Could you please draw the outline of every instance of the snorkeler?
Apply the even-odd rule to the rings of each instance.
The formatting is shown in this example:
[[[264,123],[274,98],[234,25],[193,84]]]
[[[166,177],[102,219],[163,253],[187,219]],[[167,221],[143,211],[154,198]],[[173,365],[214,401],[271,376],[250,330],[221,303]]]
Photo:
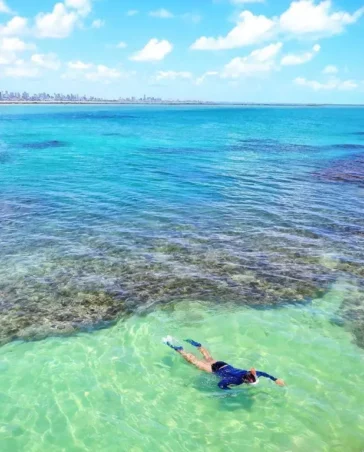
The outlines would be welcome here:
[[[259,381],[259,377],[263,377],[268,378],[280,386],[284,386],[285,384],[283,380],[274,377],[264,372],[257,371],[253,368],[249,370],[244,370],[235,368],[223,361],[216,361],[207,350],[199,343],[191,339],[186,339],[186,341],[198,349],[203,356],[203,360],[198,359],[195,355],[185,352],[182,346],[172,344],[173,338],[169,336],[163,339],[164,343],[176,351],[188,362],[194,365],[199,369],[209,373],[214,373],[221,379],[218,385],[220,389],[227,390],[231,389],[230,386],[235,386],[243,384],[257,384]]]

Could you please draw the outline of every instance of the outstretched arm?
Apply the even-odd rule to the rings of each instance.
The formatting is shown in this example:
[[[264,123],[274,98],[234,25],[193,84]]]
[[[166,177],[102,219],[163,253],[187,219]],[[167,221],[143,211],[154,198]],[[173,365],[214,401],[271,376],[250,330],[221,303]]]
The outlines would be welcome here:
[[[264,377],[269,379],[273,381],[278,385],[283,386],[285,385],[284,381],[280,379],[278,379],[264,372],[260,371],[256,371],[256,376],[259,377]]]

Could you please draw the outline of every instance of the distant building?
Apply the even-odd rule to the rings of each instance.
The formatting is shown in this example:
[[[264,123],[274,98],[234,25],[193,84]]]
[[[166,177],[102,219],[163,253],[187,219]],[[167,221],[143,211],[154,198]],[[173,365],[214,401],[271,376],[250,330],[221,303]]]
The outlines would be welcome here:
[[[185,103],[185,101],[175,100],[164,100],[160,98],[153,97],[149,97],[144,94],[143,97],[137,98],[134,96],[123,98],[120,97],[111,99],[101,98],[93,96],[89,96],[70,93],[69,94],[55,93],[51,94],[44,92],[31,94],[25,91],[21,93],[19,92],[10,92],[6,91],[0,91],[0,102],[4,103],[9,102],[48,102],[50,103],[55,102],[78,103],[78,102],[85,103],[89,102],[94,103],[94,102],[119,103]],[[197,101],[186,101],[189,103],[202,103]]]

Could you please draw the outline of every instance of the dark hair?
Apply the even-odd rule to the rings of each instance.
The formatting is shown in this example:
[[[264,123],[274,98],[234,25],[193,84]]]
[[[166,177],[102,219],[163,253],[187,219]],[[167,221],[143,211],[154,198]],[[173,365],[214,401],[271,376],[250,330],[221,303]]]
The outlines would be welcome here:
[[[249,371],[249,372],[246,373],[243,378],[245,382],[249,383],[253,383],[257,380],[256,379],[253,373]]]

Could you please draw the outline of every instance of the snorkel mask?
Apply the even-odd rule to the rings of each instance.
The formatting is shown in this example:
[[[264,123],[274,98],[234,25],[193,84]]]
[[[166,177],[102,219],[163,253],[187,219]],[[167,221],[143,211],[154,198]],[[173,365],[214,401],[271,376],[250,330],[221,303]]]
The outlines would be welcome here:
[[[244,378],[244,382],[250,385],[257,385],[259,382],[259,378],[257,378],[255,369],[251,369],[245,376]]]

